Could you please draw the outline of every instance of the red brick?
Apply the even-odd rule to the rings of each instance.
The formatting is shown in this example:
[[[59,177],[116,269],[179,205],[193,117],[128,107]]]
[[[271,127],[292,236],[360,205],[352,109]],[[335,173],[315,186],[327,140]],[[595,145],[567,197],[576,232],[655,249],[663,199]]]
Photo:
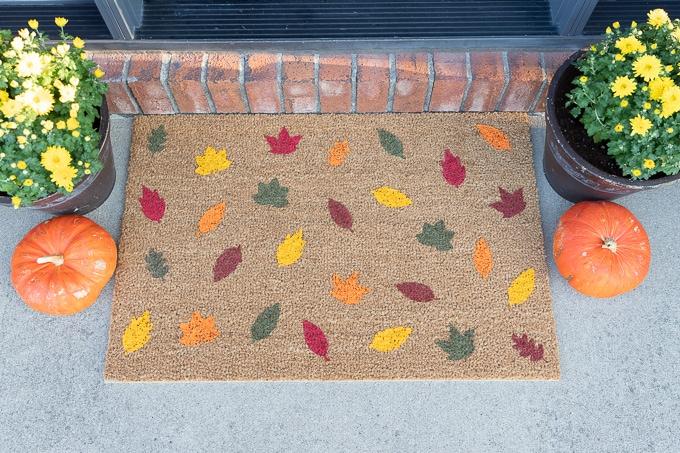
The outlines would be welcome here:
[[[278,89],[277,68],[277,55],[267,53],[265,54],[252,54],[247,57],[245,71],[245,87],[252,113],[277,113],[281,111],[281,106]]]
[[[387,108],[390,80],[389,56],[385,55],[358,55],[357,60],[357,112],[385,112]]]
[[[174,53],[171,58],[168,75],[168,84],[172,92],[180,113],[210,113],[208,101],[205,95],[201,78],[203,58],[203,54],[199,53]]]
[[[470,52],[470,60],[472,79],[464,108],[465,111],[494,111],[505,82],[504,75],[504,68],[502,54],[499,52]]]
[[[128,85],[144,114],[167,114],[174,113],[172,105],[160,80],[163,55],[158,53],[147,53],[145,54],[133,54],[130,61],[130,67],[128,73]]]
[[[510,73],[510,79],[502,101],[499,107],[500,111],[515,111],[526,112],[530,110],[543,83],[544,76],[540,61],[540,54],[536,52],[509,52],[507,56]]]
[[[547,82],[542,90],[538,103],[534,111],[545,112],[545,102],[549,83],[550,83],[555,72],[572,54],[571,52],[545,52],[543,56],[544,60],[544,68]]]
[[[331,55],[319,57],[319,93],[321,112],[351,112],[352,85],[351,76],[351,66],[352,60],[350,56],[344,55]]]
[[[244,106],[239,78],[241,56],[237,53],[212,53],[208,55],[208,65],[206,77],[206,82],[217,112],[220,113],[242,113],[246,111]]]
[[[396,57],[396,83],[394,94],[393,111],[398,112],[422,112],[424,107],[424,102],[428,87],[428,78],[429,74],[428,57],[427,53],[417,53],[415,54],[398,54]]]
[[[433,57],[434,61],[434,82],[429,111],[459,111],[468,81],[467,75],[466,56],[465,52],[458,52],[454,53],[435,53]]]
[[[126,88],[126,82],[124,79],[123,70],[127,56],[123,54],[111,53],[93,53],[91,57],[105,73],[104,77],[100,79],[108,84],[108,91],[106,95],[107,106],[110,113],[127,114],[133,114],[138,113],[134,102],[130,97]]]
[[[317,92],[314,77],[314,55],[283,55],[283,91],[285,103],[285,111],[295,113],[308,113],[316,111],[317,97]]]

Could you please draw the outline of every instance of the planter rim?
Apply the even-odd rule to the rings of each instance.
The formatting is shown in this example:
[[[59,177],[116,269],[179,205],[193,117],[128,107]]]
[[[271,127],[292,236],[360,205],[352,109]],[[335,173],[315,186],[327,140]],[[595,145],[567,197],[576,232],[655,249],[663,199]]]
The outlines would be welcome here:
[[[546,99],[546,116],[556,119],[553,121],[546,121],[547,127],[550,127],[557,140],[568,145],[571,150],[570,157],[579,165],[585,168],[590,172],[604,179],[607,179],[619,185],[635,188],[645,187],[646,188],[654,188],[677,180],[680,175],[668,175],[654,179],[642,180],[635,180],[608,173],[596,167],[586,160],[571,147],[571,145],[564,135],[558,122],[554,103],[555,101],[558,81],[562,78],[567,69],[571,66],[573,62],[586,52],[579,50],[570,56],[556,71],[550,83]]]

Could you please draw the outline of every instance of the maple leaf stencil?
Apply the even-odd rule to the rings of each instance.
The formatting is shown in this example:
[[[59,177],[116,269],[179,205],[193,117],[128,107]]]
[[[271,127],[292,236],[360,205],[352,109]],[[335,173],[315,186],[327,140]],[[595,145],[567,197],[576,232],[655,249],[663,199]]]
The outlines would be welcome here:
[[[269,136],[264,136],[270,146],[270,152],[273,154],[289,154],[295,151],[302,137],[301,135],[290,136],[288,130],[284,127],[282,127],[277,137]]]
[[[454,235],[453,230],[447,230],[443,220],[440,220],[433,224],[425,223],[422,228],[422,232],[416,235],[417,239],[421,244],[433,247],[440,251],[446,251],[452,249],[451,241]]]
[[[287,197],[289,189],[280,184],[277,178],[273,178],[269,183],[258,183],[258,192],[252,197],[257,204],[264,205],[268,205],[279,208],[284,207],[288,205]]]
[[[346,304],[354,305],[358,303],[364,295],[368,293],[370,289],[359,284],[358,280],[359,276],[359,272],[353,272],[347,279],[343,279],[335,273],[332,277],[333,288],[330,294],[335,298]]]
[[[491,207],[502,213],[504,218],[510,218],[522,212],[526,206],[523,196],[523,188],[521,187],[512,193],[500,187],[499,186],[500,200],[489,205]]]

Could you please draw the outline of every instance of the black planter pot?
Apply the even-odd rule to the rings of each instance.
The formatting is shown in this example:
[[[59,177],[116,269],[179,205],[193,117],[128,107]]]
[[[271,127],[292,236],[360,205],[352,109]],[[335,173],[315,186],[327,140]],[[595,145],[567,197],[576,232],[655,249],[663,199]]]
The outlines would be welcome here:
[[[116,177],[110,134],[109,115],[105,99],[100,109],[100,120],[99,131],[101,136],[99,146],[99,157],[103,166],[98,173],[86,176],[76,185],[71,193],[67,196],[57,193],[36,201],[31,205],[20,209],[31,209],[49,213],[55,215],[59,215],[75,213],[84,214],[92,211],[104,203],[112,191]],[[0,194],[0,206],[12,207],[11,198]]]
[[[561,102],[565,99],[564,94],[572,89],[572,80],[580,75],[578,69],[571,64],[583,53],[579,51],[570,57],[556,72],[549,86],[546,103],[546,136],[543,165],[545,175],[552,188],[565,199],[574,202],[589,200],[609,200],[676,182],[680,178],[680,174],[656,178],[648,180],[634,180],[610,174],[597,168],[580,156],[570,145],[563,134],[563,126],[556,110],[556,102]],[[584,127],[582,133],[587,134]]]

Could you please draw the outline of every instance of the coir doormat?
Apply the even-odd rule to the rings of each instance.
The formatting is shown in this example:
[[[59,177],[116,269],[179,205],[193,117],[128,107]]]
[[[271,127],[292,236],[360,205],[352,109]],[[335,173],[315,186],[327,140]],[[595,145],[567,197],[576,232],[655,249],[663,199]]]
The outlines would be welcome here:
[[[559,366],[529,134],[529,117],[524,114],[462,114],[141,116],[135,119],[105,376],[116,381],[203,380],[506,379],[558,379]]]

